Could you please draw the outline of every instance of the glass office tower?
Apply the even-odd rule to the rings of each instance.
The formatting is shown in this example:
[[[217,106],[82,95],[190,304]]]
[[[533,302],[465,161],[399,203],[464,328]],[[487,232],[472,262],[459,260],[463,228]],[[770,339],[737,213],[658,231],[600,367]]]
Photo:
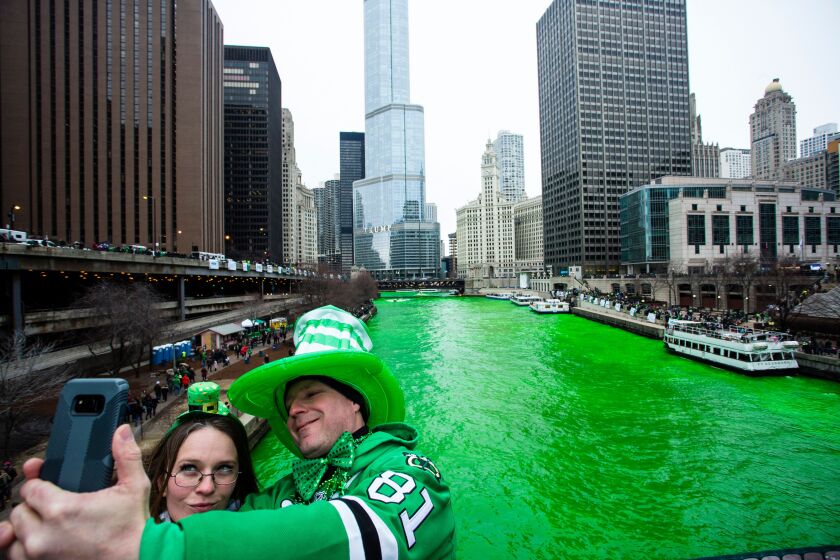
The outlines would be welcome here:
[[[268,47],[233,46],[225,45],[224,51],[224,144],[226,253],[230,256],[242,259],[271,259],[283,263],[282,220],[282,127],[281,82],[271,52]]]
[[[342,132],[340,134],[340,202],[339,221],[340,225],[339,250],[341,257],[341,273],[349,273],[354,263],[353,250],[353,183],[365,177],[365,134],[358,132]]]
[[[537,24],[538,74],[539,83],[545,263],[558,275],[576,265],[588,273],[619,273],[620,260],[619,196],[664,175],[691,175],[689,115],[688,67],[685,0],[554,0]]]
[[[408,9],[406,0],[364,0],[365,38],[365,178],[353,183],[354,221],[354,256],[356,265],[363,266],[377,278],[413,278],[437,275],[439,267],[439,224],[425,219],[424,123],[423,107],[409,103]]]

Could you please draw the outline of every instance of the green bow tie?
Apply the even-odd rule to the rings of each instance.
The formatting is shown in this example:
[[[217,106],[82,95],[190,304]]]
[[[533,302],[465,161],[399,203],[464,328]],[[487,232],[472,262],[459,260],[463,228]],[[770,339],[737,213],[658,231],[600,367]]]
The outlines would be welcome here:
[[[299,460],[292,466],[292,473],[297,492],[304,501],[308,502],[316,491],[329,466],[333,466],[344,471],[349,471],[355,458],[355,445],[354,440],[350,432],[344,432],[338,439],[326,457]]]

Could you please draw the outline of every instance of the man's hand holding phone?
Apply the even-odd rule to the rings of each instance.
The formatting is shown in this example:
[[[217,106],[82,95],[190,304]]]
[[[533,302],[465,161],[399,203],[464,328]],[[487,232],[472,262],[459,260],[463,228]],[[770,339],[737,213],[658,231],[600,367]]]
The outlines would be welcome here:
[[[23,468],[26,481],[19,492],[24,501],[12,511],[10,521],[0,523],[0,549],[6,550],[11,560],[36,559],[68,559],[129,560],[138,558],[143,529],[149,516],[148,500],[150,483],[143,467],[141,452],[134,439],[130,426],[122,425],[115,431],[112,442],[112,450],[118,479],[116,485],[96,492],[76,493],[63,490],[51,483],[38,478],[44,460],[31,459],[25,463]]]

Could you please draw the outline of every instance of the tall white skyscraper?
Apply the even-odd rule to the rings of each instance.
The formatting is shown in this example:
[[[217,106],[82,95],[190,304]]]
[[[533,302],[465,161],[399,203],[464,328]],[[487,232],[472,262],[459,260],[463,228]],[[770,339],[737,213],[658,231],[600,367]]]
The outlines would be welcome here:
[[[830,137],[834,137],[838,135],[838,123],[827,123],[814,128],[814,136],[800,141],[800,157],[805,158],[810,156],[827,148],[828,141]]]
[[[492,144],[496,155],[499,172],[499,184],[501,195],[513,203],[526,199],[524,173],[523,137],[505,130],[499,132],[497,138]]]
[[[724,148],[720,150],[720,177],[737,179],[751,177],[751,156],[750,149]]]
[[[439,270],[439,224],[425,218],[424,114],[422,106],[409,104],[408,9],[407,0],[364,0],[365,48],[365,178],[353,183],[354,215],[354,264],[363,266],[377,278],[408,278],[437,275]]]

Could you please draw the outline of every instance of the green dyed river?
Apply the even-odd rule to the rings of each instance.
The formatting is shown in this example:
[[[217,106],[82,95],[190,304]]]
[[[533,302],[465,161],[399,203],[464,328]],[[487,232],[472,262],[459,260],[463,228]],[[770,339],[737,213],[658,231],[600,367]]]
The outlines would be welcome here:
[[[459,558],[684,558],[840,543],[840,384],[801,377],[750,378],[666,354],[659,342],[570,315],[537,315],[507,302],[476,298],[387,298],[376,301],[380,313],[368,323],[376,352],[390,366],[406,393],[407,420],[421,431],[420,450],[435,461],[453,491]],[[263,484],[285,473],[292,457],[269,435],[253,453]]]

